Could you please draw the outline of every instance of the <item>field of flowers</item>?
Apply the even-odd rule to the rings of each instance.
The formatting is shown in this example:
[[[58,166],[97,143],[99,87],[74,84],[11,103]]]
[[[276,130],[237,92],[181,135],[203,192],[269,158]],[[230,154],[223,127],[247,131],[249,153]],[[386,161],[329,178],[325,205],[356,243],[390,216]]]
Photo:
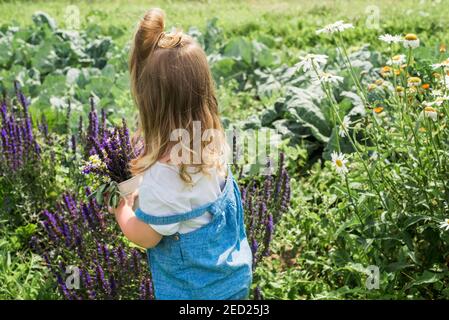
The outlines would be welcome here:
[[[449,299],[449,56],[446,46],[449,42],[444,18],[448,10],[442,1],[399,1],[393,9],[387,0],[371,6],[360,0],[309,5],[302,1],[246,3],[237,1],[196,3],[198,10],[187,18],[182,16],[196,4],[178,2],[156,3],[174,17],[170,25],[180,25],[205,48],[215,81],[225,128],[264,130],[276,133],[280,158],[272,175],[260,176],[257,166],[235,165],[233,171],[241,187],[248,235],[255,259],[252,299]],[[153,299],[153,290],[145,252],[125,239],[103,203],[102,193],[108,191],[110,201],[117,203],[116,183],[128,179],[127,161],[139,152],[130,139],[135,128],[135,111],[129,90],[127,60],[133,25],[148,6],[137,0],[118,10],[115,3],[102,11],[102,3],[73,5],[49,2],[48,8],[39,3],[28,6],[31,11],[16,19],[6,18],[20,4],[0,3],[0,92],[0,299]]]

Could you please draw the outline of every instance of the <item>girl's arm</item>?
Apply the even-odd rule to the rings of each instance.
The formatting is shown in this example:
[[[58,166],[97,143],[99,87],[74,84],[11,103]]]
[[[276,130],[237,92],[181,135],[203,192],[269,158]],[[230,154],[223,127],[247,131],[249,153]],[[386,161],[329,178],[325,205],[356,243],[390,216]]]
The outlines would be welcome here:
[[[137,193],[136,193],[129,196],[122,198],[118,208],[114,209],[111,208],[111,211],[114,212],[116,220],[120,227],[124,235],[132,242],[144,248],[151,248],[157,245],[163,236],[153,230],[149,225],[143,222],[136,217],[134,212],[132,208]]]

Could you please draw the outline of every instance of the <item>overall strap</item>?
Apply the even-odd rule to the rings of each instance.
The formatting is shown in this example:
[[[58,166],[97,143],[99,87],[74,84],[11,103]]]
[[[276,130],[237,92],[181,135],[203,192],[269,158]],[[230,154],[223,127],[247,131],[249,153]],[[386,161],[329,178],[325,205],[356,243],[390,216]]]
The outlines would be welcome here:
[[[176,214],[168,216],[157,216],[150,213],[146,213],[139,208],[134,212],[138,218],[146,223],[156,225],[161,225],[172,224],[196,218],[208,212],[214,215],[220,210],[221,210],[225,202],[225,198],[226,198],[229,191],[233,186],[233,178],[231,170],[229,168],[228,173],[228,177],[227,175],[225,186],[221,194],[215,201],[208,203],[190,211],[183,213]]]
[[[202,215],[207,212],[210,205],[211,204],[207,204],[207,206],[202,206],[188,212],[167,216],[157,216],[143,212],[139,207],[135,212],[136,216],[141,220],[149,224],[160,225],[172,224],[196,218]]]

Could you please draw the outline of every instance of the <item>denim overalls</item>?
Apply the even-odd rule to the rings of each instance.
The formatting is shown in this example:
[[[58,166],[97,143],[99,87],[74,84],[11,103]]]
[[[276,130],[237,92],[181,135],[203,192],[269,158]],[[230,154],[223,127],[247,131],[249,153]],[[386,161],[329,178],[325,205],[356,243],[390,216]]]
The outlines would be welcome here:
[[[252,279],[252,254],[246,237],[240,191],[230,169],[221,195],[215,201],[185,213],[161,217],[154,216],[139,209],[136,210],[136,216],[144,222],[156,225],[171,224],[201,216],[208,211],[212,216],[211,222],[191,232],[184,234],[177,233],[170,236],[164,236],[156,247],[147,250],[156,299],[247,299]]]

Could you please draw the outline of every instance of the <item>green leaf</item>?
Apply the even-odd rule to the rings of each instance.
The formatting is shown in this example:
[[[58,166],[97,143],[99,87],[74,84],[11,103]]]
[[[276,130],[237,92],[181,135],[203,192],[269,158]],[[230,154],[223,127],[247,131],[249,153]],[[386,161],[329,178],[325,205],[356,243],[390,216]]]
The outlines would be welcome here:
[[[436,273],[429,271],[426,270],[426,271],[414,281],[411,284],[411,286],[416,286],[424,284],[434,283],[440,280],[442,276],[442,274]]]
[[[225,57],[212,63],[212,67],[211,67],[213,75],[214,75],[214,80],[218,82],[219,81],[221,77],[226,78],[230,77],[239,71],[237,70],[233,67],[237,64],[236,63],[234,59]]]
[[[7,67],[10,62],[13,55],[13,53],[11,49],[11,44],[8,38],[6,37],[0,37],[0,52],[3,52],[0,56],[0,67],[5,68]]]
[[[117,208],[119,201],[120,198],[119,197],[117,194],[118,193],[114,193],[111,198],[111,205],[113,208]]]
[[[253,51],[254,53],[254,60],[262,67],[268,67],[272,65],[274,63],[275,59],[270,49],[264,44],[253,40],[252,44],[254,49]]]
[[[413,267],[414,265],[403,261],[399,261],[397,262],[392,263],[388,264],[385,268],[385,271],[390,272],[396,272],[409,267]]]
[[[417,215],[419,216],[415,216],[407,218],[404,223],[404,227],[402,228],[406,229],[422,221],[431,220],[431,218],[427,216],[425,216]]]
[[[32,15],[32,19],[34,23],[38,26],[42,26],[44,25],[48,26],[51,30],[55,30],[56,28],[56,23],[54,19],[50,17],[51,16],[46,13],[41,11],[37,11]]]
[[[107,186],[107,184],[103,184],[99,186],[99,188],[94,192],[96,193],[96,197],[95,197],[98,204],[101,205],[104,203],[104,192]]]
[[[299,122],[303,127],[309,129],[311,133],[318,141],[328,143],[331,132],[330,127],[325,115],[319,106],[315,102],[315,97],[314,97],[304,89],[298,88],[290,88],[291,94],[286,101],[286,107],[292,118]]]
[[[231,39],[229,43],[225,46],[224,51],[224,55],[228,57],[232,57],[241,60],[249,65],[252,63],[253,49],[252,45],[249,41],[242,37],[237,37],[232,39]]]
[[[103,203],[104,196],[103,195],[101,192],[95,191],[95,196],[96,202],[100,205],[104,204]]]

